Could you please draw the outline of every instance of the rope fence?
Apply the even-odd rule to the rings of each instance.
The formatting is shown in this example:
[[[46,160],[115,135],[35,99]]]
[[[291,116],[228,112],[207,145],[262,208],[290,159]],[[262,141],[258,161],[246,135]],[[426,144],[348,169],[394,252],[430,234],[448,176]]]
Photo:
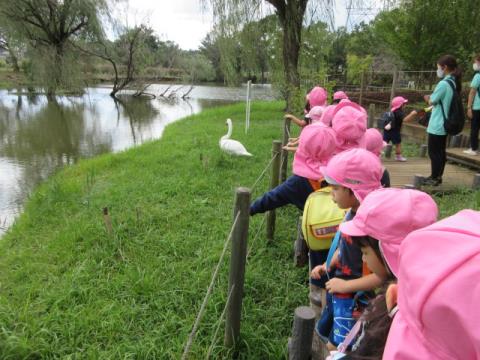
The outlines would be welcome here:
[[[225,241],[223,249],[218,262],[212,275],[211,280],[199,311],[196,317],[193,327],[186,344],[182,356],[182,360],[186,360],[193,342],[195,339],[199,325],[204,313],[214,286],[214,284],[218,276],[220,268],[227,250],[235,228],[241,213],[238,212],[233,223],[226,241]]]

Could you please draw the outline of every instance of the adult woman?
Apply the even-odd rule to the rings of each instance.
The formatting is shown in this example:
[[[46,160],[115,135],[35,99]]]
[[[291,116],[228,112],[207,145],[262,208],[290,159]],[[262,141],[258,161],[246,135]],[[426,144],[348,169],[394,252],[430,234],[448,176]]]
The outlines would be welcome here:
[[[428,151],[431,162],[431,174],[428,178],[424,179],[424,185],[439,186],[442,182],[442,178],[446,162],[446,148],[447,134],[444,127],[445,120],[449,113],[454,91],[461,93],[461,72],[454,57],[450,55],[443,55],[437,62],[437,76],[442,79],[437,85],[431,96],[425,96],[425,100],[434,106],[427,130],[428,136]]]
[[[480,93],[479,95],[480,87],[480,53],[474,58],[473,69],[476,72],[470,85],[470,90],[468,98],[467,111],[467,115],[470,120],[471,118],[471,128],[470,137],[471,145],[470,149],[463,151],[469,155],[478,155],[478,150],[479,144],[478,140],[480,125]]]

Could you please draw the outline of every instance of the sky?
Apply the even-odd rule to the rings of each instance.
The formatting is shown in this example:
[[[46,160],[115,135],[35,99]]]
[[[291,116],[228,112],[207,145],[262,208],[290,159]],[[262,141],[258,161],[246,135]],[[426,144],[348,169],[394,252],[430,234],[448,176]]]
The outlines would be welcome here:
[[[123,17],[134,23],[148,23],[164,41],[169,40],[173,41],[178,44],[183,49],[198,49],[202,40],[212,28],[213,21],[213,17],[210,10],[202,9],[202,0],[131,0],[127,11],[123,10]],[[346,19],[346,11],[345,9],[347,0],[337,0],[336,5],[335,18],[337,27],[345,25]],[[368,21],[368,17],[361,16]]]

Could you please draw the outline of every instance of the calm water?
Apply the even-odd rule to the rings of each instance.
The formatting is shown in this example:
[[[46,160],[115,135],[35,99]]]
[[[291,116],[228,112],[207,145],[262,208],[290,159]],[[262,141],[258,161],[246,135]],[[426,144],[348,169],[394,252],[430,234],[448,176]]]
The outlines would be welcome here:
[[[0,90],[0,235],[12,224],[15,218],[21,211],[25,199],[40,182],[44,180],[56,170],[66,165],[73,164],[80,159],[92,157],[103,153],[116,152],[138,145],[146,141],[160,138],[166,125],[186,116],[197,113],[207,108],[245,100],[246,88],[231,88],[204,86],[198,86],[190,93],[188,101],[135,98],[123,95],[120,102],[114,102],[110,96],[108,88],[88,88],[83,96],[61,96],[50,102],[44,97]],[[271,99],[273,94],[269,86],[253,86],[252,99]],[[150,87],[149,92],[160,95],[168,86],[158,84]],[[188,88],[178,89],[179,94],[186,92]]]

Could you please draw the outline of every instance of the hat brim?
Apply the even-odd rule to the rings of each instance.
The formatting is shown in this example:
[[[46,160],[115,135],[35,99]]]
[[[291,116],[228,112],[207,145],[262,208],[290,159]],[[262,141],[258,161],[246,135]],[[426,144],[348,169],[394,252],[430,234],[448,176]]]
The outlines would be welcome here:
[[[342,234],[344,234],[350,236],[358,236],[356,237],[363,236],[367,236],[366,232],[359,228],[355,223],[355,219],[353,219],[353,220],[341,223],[339,228]]]
[[[327,166],[321,166],[320,168],[320,172],[324,179],[328,184],[332,185],[336,185],[341,186],[341,184],[337,181],[331,177],[327,175]]]

